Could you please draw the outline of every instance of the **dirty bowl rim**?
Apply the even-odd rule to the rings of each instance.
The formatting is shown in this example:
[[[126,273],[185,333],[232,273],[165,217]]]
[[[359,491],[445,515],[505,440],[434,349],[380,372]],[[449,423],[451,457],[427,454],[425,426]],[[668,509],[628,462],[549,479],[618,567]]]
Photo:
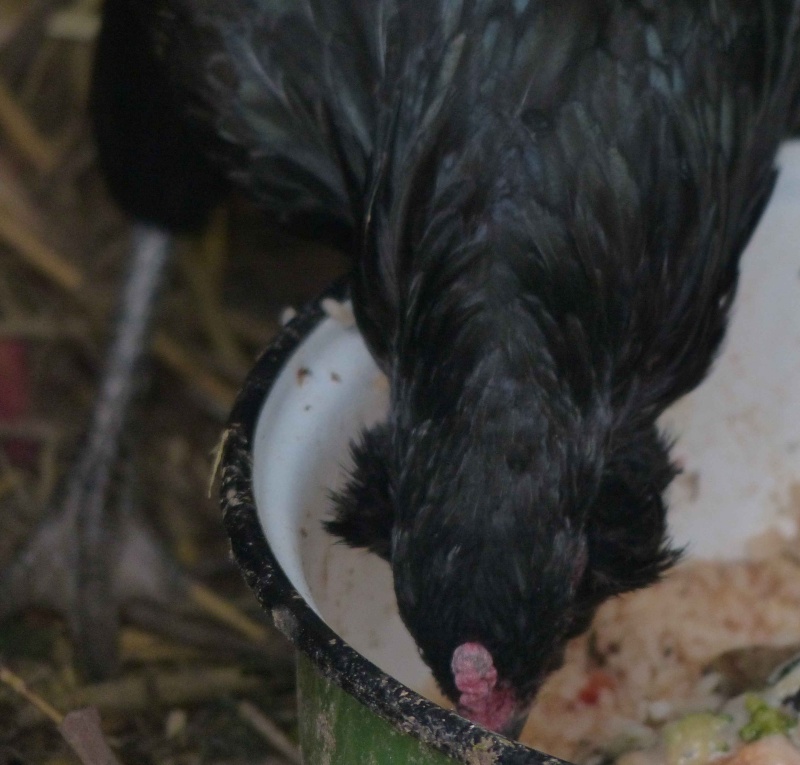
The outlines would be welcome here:
[[[302,343],[327,316],[320,305],[323,299],[345,300],[348,292],[346,280],[340,280],[300,311],[279,333],[264,352],[248,375],[237,397],[224,434],[222,455],[220,496],[224,521],[235,559],[247,583],[276,626],[294,646],[308,657],[319,672],[403,734],[410,735],[449,757],[465,762],[476,746],[491,756],[495,765],[533,765],[537,763],[552,765],[565,762],[486,730],[425,698],[384,672],[345,642],[316,614],[294,587],[273,554],[258,517],[252,488],[254,436],[262,407],[287,362]]]

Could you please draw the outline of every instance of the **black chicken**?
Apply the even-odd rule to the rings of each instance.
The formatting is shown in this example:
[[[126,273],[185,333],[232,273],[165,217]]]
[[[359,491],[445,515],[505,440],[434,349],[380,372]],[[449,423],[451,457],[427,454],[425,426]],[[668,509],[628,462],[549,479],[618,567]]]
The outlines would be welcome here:
[[[585,629],[597,606],[611,596],[650,584],[678,557],[666,539],[663,492],[676,472],[655,422],[661,411],[703,380],[722,339],[737,280],[738,260],[773,189],[775,153],[798,101],[800,3],[792,2],[435,2],[426,9],[350,12],[339,19],[339,8],[313,16],[322,54],[321,130],[345,168],[344,185],[356,205],[358,263],[353,282],[354,305],[361,329],[392,384],[390,417],[354,447],[355,468],[329,529],[353,545],[367,547],[391,562],[400,613],[441,687],[462,714],[488,727],[516,736],[542,679],[561,662],[566,640]],[[241,52],[230,46],[227,82],[237,82],[239,94],[256,87]],[[357,90],[339,51],[347,45],[371,56],[356,68],[367,83]],[[252,56],[281,72],[285,59],[264,55],[260,27],[253,27]]]
[[[245,190],[277,222],[344,245],[356,256],[351,290],[358,325],[391,384],[390,416],[354,446],[355,468],[328,528],[352,545],[367,547],[391,562],[400,612],[438,682],[462,714],[488,727],[516,736],[544,676],[561,661],[565,641],[585,628],[598,604],[612,595],[651,584],[677,557],[665,536],[664,490],[676,472],[654,422],[666,406],[701,382],[720,344],[736,286],[738,261],[774,186],[774,155],[798,105],[800,0],[426,0],[108,0],[136,20],[118,35],[153,64],[153,89],[137,88],[135,119],[97,123],[134,141],[106,162],[119,197],[142,216],[153,199],[164,209],[182,199],[188,217],[208,203],[193,173],[199,167],[209,190],[221,176]],[[148,170],[178,155],[159,188]],[[185,128],[191,141],[166,140]]]

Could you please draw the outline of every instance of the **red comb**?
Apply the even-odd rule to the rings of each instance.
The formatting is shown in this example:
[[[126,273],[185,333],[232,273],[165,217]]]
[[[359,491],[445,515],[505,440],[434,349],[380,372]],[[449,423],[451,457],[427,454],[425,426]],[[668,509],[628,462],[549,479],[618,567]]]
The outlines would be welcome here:
[[[457,702],[457,710],[459,714],[491,730],[507,732],[517,710],[517,700],[511,688],[505,684],[498,685],[498,674],[489,651],[479,643],[464,643],[454,650],[451,667],[456,685],[461,694]]]
[[[494,689],[497,681],[497,671],[494,666],[492,656],[486,648],[478,643],[466,643],[457,647],[453,654],[451,666],[456,686],[462,694],[478,697],[487,695]]]

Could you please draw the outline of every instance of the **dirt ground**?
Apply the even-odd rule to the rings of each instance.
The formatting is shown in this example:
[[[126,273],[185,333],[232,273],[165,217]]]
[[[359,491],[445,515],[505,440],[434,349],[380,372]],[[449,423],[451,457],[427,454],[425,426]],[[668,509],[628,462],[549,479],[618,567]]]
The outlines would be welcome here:
[[[95,0],[0,0],[0,567],[8,563],[36,526],[57,504],[93,400],[114,315],[116,297],[125,267],[128,223],[108,197],[96,166],[86,107],[93,41],[99,17]],[[157,335],[126,445],[125,460],[136,468],[137,505],[187,573],[253,622],[266,623],[231,562],[215,496],[207,494],[211,454],[240,381],[277,328],[279,310],[312,298],[346,267],[343,257],[263,229],[257,212],[235,198],[219,213],[214,234],[183,243],[158,312]],[[121,634],[122,665],[119,674],[103,683],[86,683],[74,669],[72,645],[62,617],[28,607],[0,623],[0,764],[99,762],[74,754],[61,735],[60,715],[86,706],[100,711],[103,735],[122,763],[224,764],[293,762],[296,719],[290,651],[272,633],[264,637],[264,648],[226,626],[196,623],[196,641],[165,638],[126,621]]]

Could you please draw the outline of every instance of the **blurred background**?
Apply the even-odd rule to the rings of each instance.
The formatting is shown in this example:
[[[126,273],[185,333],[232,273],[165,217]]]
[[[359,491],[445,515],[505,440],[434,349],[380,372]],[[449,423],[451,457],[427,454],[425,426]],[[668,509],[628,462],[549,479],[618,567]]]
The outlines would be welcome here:
[[[86,108],[94,41],[100,22],[100,0],[0,0],[0,567],[7,562],[48,508],[54,505],[86,423],[110,334],[126,256],[128,223],[109,199],[97,168]],[[137,467],[137,500],[174,555],[194,579],[226,599],[245,619],[262,622],[258,607],[231,562],[214,490],[208,493],[212,453],[241,380],[277,329],[280,310],[312,298],[346,268],[343,257],[266,230],[244,200],[232,199],[219,211],[205,236],[183,241],[158,313],[156,335],[129,434],[125,457]],[[171,639],[125,624],[121,636],[122,672],[104,683],[86,684],[74,670],[72,646],[61,618],[30,608],[0,623],[0,764],[93,762],[72,752],[59,731],[59,715],[88,705],[100,711],[104,735],[123,763],[288,763],[295,761],[293,676],[290,653],[275,635],[252,639],[198,621],[189,639]]]

